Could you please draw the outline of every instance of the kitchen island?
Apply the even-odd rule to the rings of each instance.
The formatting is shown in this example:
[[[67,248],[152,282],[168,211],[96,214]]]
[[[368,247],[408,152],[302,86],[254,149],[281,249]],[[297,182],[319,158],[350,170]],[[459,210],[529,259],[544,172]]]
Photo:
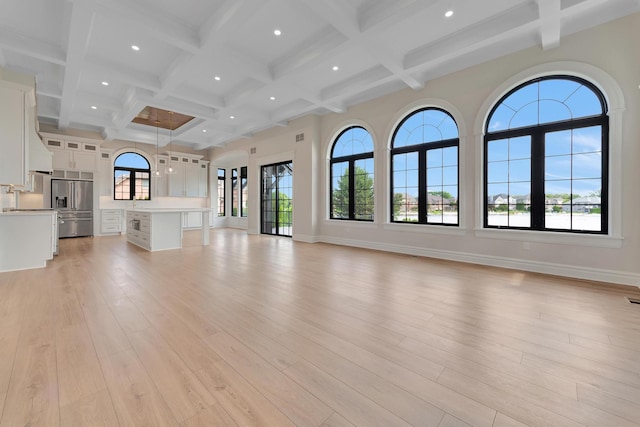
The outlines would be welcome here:
[[[0,272],[45,267],[48,260],[52,260],[57,244],[57,219],[56,212],[52,210],[43,210],[41,211],[18,211],[0,212]]]
[[[183,212],[200,212],[202,216],[202,245],[209,245],[209,215],[210,209],[132,209],[127,211],[127,219],[126,223],[127,231],[127,241],[149,251],[158,251],[182,248],[182,224]]]

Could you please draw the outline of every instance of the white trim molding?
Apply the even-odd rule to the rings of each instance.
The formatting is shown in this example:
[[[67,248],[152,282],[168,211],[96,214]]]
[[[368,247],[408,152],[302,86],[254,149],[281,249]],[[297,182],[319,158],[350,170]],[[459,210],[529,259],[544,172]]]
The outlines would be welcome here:
[[[517,270],[594,281],[640,287],[640,274],[636,273],[568,265],[495,256],[411,246],[342,238],[330,236],[322,236],[317,240],[324,243],[383,251],[460,262]]]
[[[623,129],[622,116],[625,109],[625,103],[622,89],[615,79],[602,69],[586,63],[570,61],[559,61],[541,64],[522,71],[518,73],[500,85],[487,97],[478,111],[473,129],[476,146],[483,147],[485,124],[492,107],[513,88],[536,78],[552,75],[566,75],[578,77],[588,81],[595,85],[603,94],[607,102],[609,119],[609,168],[608,187],[609,191],[608,210],[608,237],[613,241],[623,239],[622,221],[622,167]],[[484,216],[484,172],[485,166],[484,151],[480,148],[476,159],[476,207],[475,226],[476,230],[489,230],[483,228]],[[590,235],[584,235],[579,244],[596,246],[603,240],[602,236]],[[559,243],[552,232],[539,236],[540,241],[547,243]],[[501,232],[507,240],[512,240],[506,230],[492,230],[496,233],[492,238],[499,238]],[[621,242],[619,246],[603,246],[606,247],[621,247]],[[586,243],[590,240],[594,241],[590,244]],[[522,239],[528,239],[524,234]],[[533,231],[524,231],[529,234]]]

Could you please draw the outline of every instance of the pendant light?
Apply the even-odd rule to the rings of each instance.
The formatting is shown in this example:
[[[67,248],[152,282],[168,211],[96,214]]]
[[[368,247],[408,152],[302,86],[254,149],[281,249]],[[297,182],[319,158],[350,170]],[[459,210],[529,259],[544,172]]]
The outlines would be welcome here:
[[[172,161],[171,159],[173,155],[172,152],[172,122],[173,112],[169,111],[169,129],[170,133],[169,140],[169,151],[168,166],[165,172],[168,176],[169,175],[175,174],[175,170],[172,166]]]
[[[156,150],[155,165],[155,169],[153,172],[153,177],[155,178],[159,178],[161,177],[161,173],[158,167],[159,147],[159,126],[160,122],[157,118],[155,122],[156,124]]]

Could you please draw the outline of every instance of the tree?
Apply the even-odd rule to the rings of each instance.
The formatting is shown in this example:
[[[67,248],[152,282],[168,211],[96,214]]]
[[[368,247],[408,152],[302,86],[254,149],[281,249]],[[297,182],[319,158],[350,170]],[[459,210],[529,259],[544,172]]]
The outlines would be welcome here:
[[[393,208],[393,213],[394,219],[396,219],[397,220],[400,215],[401,211],[403,207],[403,202],[405,198],[403,194],[401,193],[394,193]]]
[[[454,197],[452,194],[446,191],[438,191],[436,192],[429,192],[429,194],[442,197],[444,199],[453,199]]]
[[[333,218],[373,219],[374,211],[374,179],[369,175],[365,169],[355,166],[354,173],[354,179],[355,183],[350,183],[349,168],[345,169],[337,184],[333,189],[332,199],[333,207]],[[350,200],[350,190],[353,188],[354,198],[354,212],[349,212]]]
[[[275,212],[277,208],[278,216],[278,221],[279,226],[287,225],[292,223],[291,217],[292,213],[292,203],[290,198],[285,194],[281,192],[278,192],[278,196],[277,205],[276,204],[276,190],[272,190],[271,199],[271,204],[272,212]]]

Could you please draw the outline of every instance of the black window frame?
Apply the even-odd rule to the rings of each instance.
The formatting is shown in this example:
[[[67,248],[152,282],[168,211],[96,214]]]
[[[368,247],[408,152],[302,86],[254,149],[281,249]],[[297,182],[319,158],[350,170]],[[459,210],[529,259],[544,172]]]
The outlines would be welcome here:
[[[330,181],[329,179],[330,187],[330,220],[343,220],[356,221],[373,222],[375,217],[375,177],[374,180],[374,205],[371,219],[361,218],[356,218],[356,214],[355,177],[355,164],[357,160],[374,159],[374,151],[346,156],[334,157],[334,151],[336,147],[336,143],[340,140],[341,136],[347,132],[354,129],[363,129],[370,135],[369,131],[362,126],[355,125],[344,129],[335,139],[332,146],[330,161]],[[348,190],[349,196],[348,217],[338,217],[334,216],[334,203],[333,196],[334,192],[333,177],[333,165],[337,163],[343,163],[348,162],[349,180],[349,188]]]
[[[446,110],[442,108],[433,106],[429,106],[412,111],[406,115],[400,123],[395,128],[391,139],[390,162],[390,213],[391,223],[400,224],[407,224],[428,225],[452,227],[459,227],[460,221],[460,141],[458,124],[453,116]],[[427,167],[427,152],[431,150],[440,149],[450,147],[457,147],[457,176],[458,196],[456,200],[458,212],[456,223],[434,222],[428,222],[428,196]],[[394,155],[399,154],[418,152],[418,222],[395,220],[394,215]],[[396,138],[397,132],[401,129],[405,122],[415,115],[428,110],[433,110],[442,112],[451,118],[456,125],[458,132],[458,137],[444,140],[429,142],[407,146],[399,147],[394,147],[393,144]]]
[[[218,174],[217,181],[218,185],[216,189],[217,189],[217,198],[218,202],[217,206],[218,210],[222,205],[222,212],[218,211],[218,217],[222,217],[226,216],[226,169],[222,168],[218,168]],[[219,188],[221,183],[222,185],[222,196],[220,196]]]
[[[239,197],[239,201],[240,217],[247,217],[247,209],[245,209],[245,203],[246,201],[244,195],[244,190],[247,189],[248,180],[247,177],[247,166],[240,167],[240,180]],[[248,193],[247,198],[248,200]]]
[[[608,234],[608,224],[609,206],[608,202],[609,184],[609,122],[608,107],[603,93],[592,82],[575,76],[555,74],[535,78],[518,85],[503,96],[494,104],[487,117],[484,130],[483,149],[483,228],[488,229],[503,229],[533,231],[604,235]],[[601,126],[602,143],[601,150],[602,154],[601,175],[601,231],[559,228],[546,228],[545,223],[545,135],[552,132],[580,129],[595,126]],[[525,87],[543,81],[552,79],[562,79],[576,82],[588,88],[596,95],[600,102],[602,111],[601,115],[583,117],[492,132],[488,129],[491,118],[497,109],[509,96]],[[531,188],[530,227],[524,227],[497,225],[489,225],[488,156],[488,146],[491,141],[520,137],[531,136]]]
[[[237,191],[237,187],[238,173],[237,168],[232,168],[231,179],[231,216],[233,217],[237,216],[238,212],[238,207],[239,195],[236,197],[235,191]]]
[[[152,190],[151,170],[150,163],[144,156],[139,153],[132,151],[128,151],[120,154],[115,158],[113,163],[114,167],[113,176],[113,200],[116,201],[151,200]],[[116,171],[124,171],[129,172],[129,184],[130,188],[129,192],[130,198],[126,199],[120,198],[116,198]],[[122,167],[124,166],[116,166],[117,159],[126,154],[134,154],[144,159],[148,166],[146,169],[140,168]],[[145,173],[148,175],[149,189],[149,199],[136,199],[135,187],[138,173]]]

